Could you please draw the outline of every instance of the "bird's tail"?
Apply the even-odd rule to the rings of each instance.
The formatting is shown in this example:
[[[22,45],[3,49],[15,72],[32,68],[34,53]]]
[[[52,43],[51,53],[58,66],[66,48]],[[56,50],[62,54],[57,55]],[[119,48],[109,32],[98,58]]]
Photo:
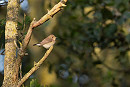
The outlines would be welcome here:
[[[35,45],[40,46],[41,46],[41,44],[37,43],[39,44],[33,44],[33,46],[37,46]]]
[[[38,44],[33,44],[33,46],[37,45]]]

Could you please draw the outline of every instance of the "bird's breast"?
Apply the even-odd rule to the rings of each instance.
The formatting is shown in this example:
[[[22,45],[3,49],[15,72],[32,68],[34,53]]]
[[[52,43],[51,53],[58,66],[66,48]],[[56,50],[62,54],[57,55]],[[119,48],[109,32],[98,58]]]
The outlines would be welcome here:
[[[45,47],[47,49],[53,45],[54,45],[54,42],[49,42],[51,43],[44,44],[43,47]]]

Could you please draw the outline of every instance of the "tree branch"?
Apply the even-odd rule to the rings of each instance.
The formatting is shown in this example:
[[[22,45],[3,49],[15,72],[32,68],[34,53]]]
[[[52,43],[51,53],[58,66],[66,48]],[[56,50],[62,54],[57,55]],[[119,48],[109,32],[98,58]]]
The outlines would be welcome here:
[[[30,40],[32,33],[33,28],[34,28],[42,24],[47,21],[51,18],[57,13],[64,8],[61,7],[67,6],[64,4],[68,1],[66,0],[62,0],[57,4],[49,11],[48,12],[47,14],[42,17],[39,21],[35,21],[35,17],[31,23],[27,33],[22,43],[23,47],[22,45],[22,49],[21,47],[18,53],[19,55],[20,56],[16,59],[18,60],[22,60],[18,58],[21,58],[25,55],[25,51],[28,44]],[[18,62],[20,63],[21,61]]]
[[[25,55],[27,46],[30,41],[33,29],[38,26],[42,24],[50,19],[57,13],[63,9],[63,7],[67,6],[64,4],[68,1],[66,0],[62,0],[57,4],[49,11],[48,12],[47,14],[42,17],[39,21],[35,21],[35,17],[31,23],[27,33],[23,41],[22,42],[22,47],[20,48],[18,52],[18,56],[15,63],[18,69],[19,72],[19,67],[21,63],[23,56]],[[43,58],[34,66],[36,67],[34,67],[22,78],[18,84],[18,87],[20,87],[22,84],[23,83],[28,79],[31,74],[39,68],[39,67],[47,57],[51,51],[53,47],[51,47],[45,54]]]
[[[39,62],[33,65],[35,66],[27,73],[25,75],[18,83],[18,86],[16,87],[19,87],[32,75],[40,66],[45,60],[48,56],[52,50],[53,48],[53,46],[51,46],[46,52]]]
[[[30,26],[26,35],[22,43],[22,47],[20,48],[18,52],[18,56],[15,63],[16,63],[16,66],[19,71],[19,66],[21,65],[21,61],[26,52],[26,49],[29,42],[31,38],[32,32],[32,26],[35,21],[35,18],[34,18],[30,25]]]
[[[50,19],[57,13],[61,10],[63,9],[63,7],[67,6],[64,4],[68,1],[66,0],[61,0],[60,2],[53,7],[50,11],[48,9],[48,13],[45,15],[38,21],[33,25],[33,29],[34,28],[42,24]]]

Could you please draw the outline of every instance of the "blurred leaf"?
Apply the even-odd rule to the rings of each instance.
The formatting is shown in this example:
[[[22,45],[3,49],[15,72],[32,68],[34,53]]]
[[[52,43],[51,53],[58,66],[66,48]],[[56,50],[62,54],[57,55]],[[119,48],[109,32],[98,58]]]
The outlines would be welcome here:
[[[126,37],[126,41],[130,44],[130,35],[129,33]]]
[[[124,12],[126,8],[126,4],[125,3],[121,3],[117,6],[119,7],[118,10],[123,13]]]
[[[111,25],[107,25],[105,31],[106,38],[109,38],[112,37],[110,38],[114,37],[114,33],[115,34],[117,29],[117,25],[115,24],[109,24]]]
[[[41,84],[38,83],[36,79],[32,79],[32,81],[30,83],[30,87],[39,87],[43,87],[39,85]]]
[[[23,24],[19,22],[18,21],[18,25],[20,30],[23,29]]]
[[[102,20],[102,16],[101,12],[97,11],[94,13],[95,18],[97,18],[100,22]]]
[[[26,25],[30,24],[31,22],[31,20],[29,16],[26,16],[25,19],[25,21],[24,21]]]
[[[123,14],[124,18],[127,18],[125,19],[130,18],[130,12],[129,11],[125,11]]]
[[[6,21],[6,19],[0,19],[0,26],[1,26],[5,25]]]
[[[52,85],[49,87],[60,87],[62,86],[56,85]]]
[[[72,63],[72,59],[68,56],[67,58],[66,56],[65,63],[69,65]]]
[[[112,13],[109,9],[105,8],[104,7],[101,11],[103,18],[104,19],[113,19],[114,18]]]
[[[22,23],[18,22],[18,26],[23,26]]]

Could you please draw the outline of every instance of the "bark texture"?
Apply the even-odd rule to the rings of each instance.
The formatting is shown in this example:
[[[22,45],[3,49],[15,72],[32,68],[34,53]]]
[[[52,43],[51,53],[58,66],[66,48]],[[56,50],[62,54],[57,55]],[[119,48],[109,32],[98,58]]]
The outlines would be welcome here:
[[[5,53],[4,68],[4,79],[2,87],[16,87],[16,85],[18,81],[18,72],[16,72],[17,69],[15,68],[16,52],[16,47],[14,43],[15,40],[16,42],[17,30],[17,24],[18,16],[19,4],[19,0],[8,0],[7,13],[6,23],[5,30]]]

